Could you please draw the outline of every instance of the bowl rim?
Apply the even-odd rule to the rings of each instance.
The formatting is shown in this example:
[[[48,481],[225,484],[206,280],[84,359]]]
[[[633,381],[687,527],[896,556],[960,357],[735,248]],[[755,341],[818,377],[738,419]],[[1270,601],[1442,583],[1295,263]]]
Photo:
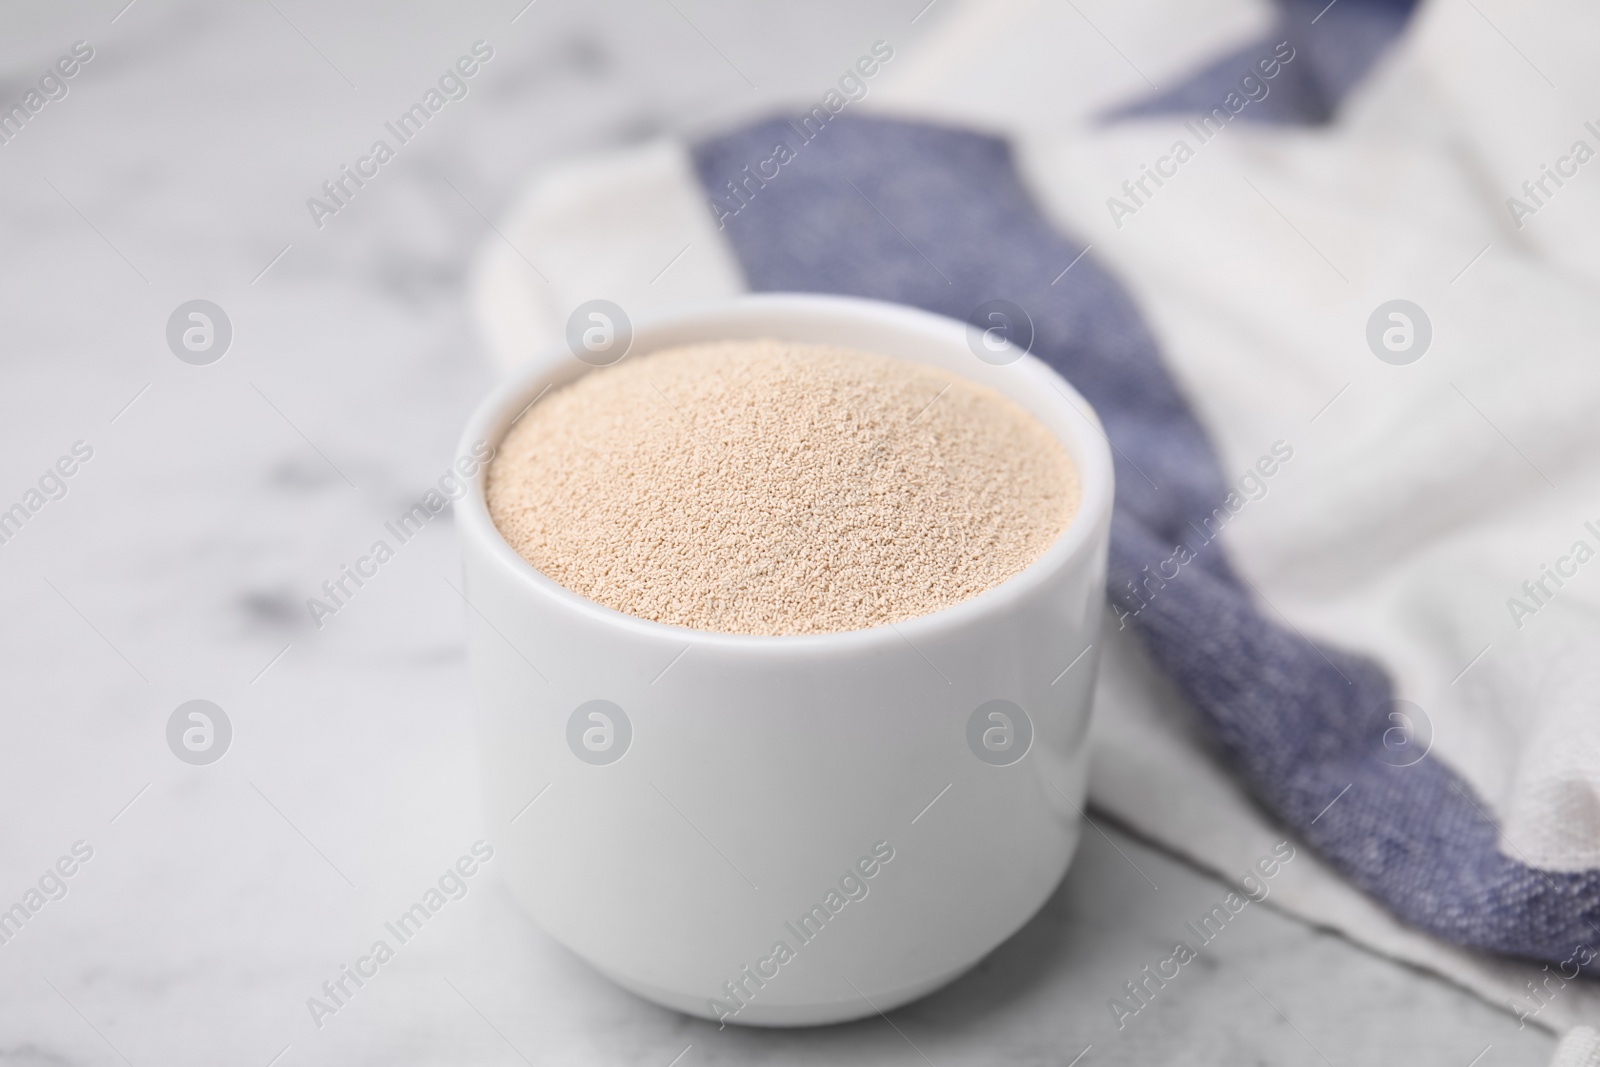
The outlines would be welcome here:
[[[744,634],[702,630],[650,620],[611,608],[560,585],[518,554],[496,528],[487,508],[486,485],[491,458],[482,461],[454,508],[465,554],[474,542],[509,582],[557,609],[587,617],[597,624],[651,640],[740,651],[802,655],[870,651],[880,645],[931,641],[1007,613],[1015,604],[1034,596],[1056,576],[1103,550],[1113,500],[1114,478],[1108,438],[1090,403],[1038,357],[1025,353],[1005,367],[1036,387],[1035,396],[1052,405],[1071,430],[1068,440],[1047,425],[1077,467],[1080,489],[1079,508],[1054,542],[1024,569],[976,595],[921,616],[854,630],[807,634]],[[966,346],[967,323],[901,304],[828,294],[773,292],[683,304],[635,322],[628,354],[638,354],[643,338],[704,323],[706,341],[728,339],[717,324],[777,315],[813,312],[919,335],[937,343]],[[493,443],[494,453],[517,417],[546,389],[566,384],[596,368],[583,365],[561,342],[547,347],[496,385],[470,416],[458,444],[457,457],[471,455],[478,442]],[[990,386],[1027,410],[1027,405],[1009,390],[964,374],[977,384]]]

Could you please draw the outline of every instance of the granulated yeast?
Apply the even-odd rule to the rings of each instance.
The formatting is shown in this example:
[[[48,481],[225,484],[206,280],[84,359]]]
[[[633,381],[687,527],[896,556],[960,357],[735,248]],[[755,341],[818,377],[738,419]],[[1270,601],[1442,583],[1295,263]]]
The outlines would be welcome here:
[[[921,616],[976,595],[1023,570],[1061,534],[1079,505],[1078,476],[1063,448],[1032,416],[993,390],[935,368],[845,349],[759,339],[673,347],[590,374],[536,402],[506,436],[488,473],[488,505],[494,521],[511,546],[538,570],[574,592],[634,616],[700,630],[771,635],[848,631]]]

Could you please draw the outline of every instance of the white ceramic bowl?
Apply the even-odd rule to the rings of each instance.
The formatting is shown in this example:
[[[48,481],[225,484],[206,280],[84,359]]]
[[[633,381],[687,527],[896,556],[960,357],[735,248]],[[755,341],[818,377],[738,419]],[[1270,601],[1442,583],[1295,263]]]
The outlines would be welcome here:
[[[1063,443],[1081,474],[1082,506],[1064,534],[1024,572],[966,602],[895,625],[820,636],[746,636],[695,631],[624,615],[566,590],[525,563],[500,536],[486,511],[483,472],[457,507],[469,604],[469,648],[494,835],[510,890],[549,934],[628,990],[682,1012],[763,1026],[831,1023],[888,1010],[949,982],[1023,925],[1055,890],[1079,840],[1112,494],[1112,466],[1106,440],[1086,401],[1031,355],[999,367],[974,357],[964,324],[901,306],[832,296],[758,295],[685,310],[636,327],[631,355],[692,341],[765,337],[842,345],[942,367],[999,390],[1033,414]],[[495,390],[473,417],[461,442],[497,444],[532,398],[591,369],[564,350],[534,363]]]

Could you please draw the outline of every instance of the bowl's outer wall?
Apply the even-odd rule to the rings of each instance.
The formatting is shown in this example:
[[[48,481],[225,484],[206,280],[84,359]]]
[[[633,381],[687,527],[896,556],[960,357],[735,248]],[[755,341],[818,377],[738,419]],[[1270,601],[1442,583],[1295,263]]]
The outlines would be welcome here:
[[[1085,479],[1085,501],[1069,535],[1023,575],[956,608],[890,627],[817,638],[722,638],[634,620],[561,591],[514,555],[486,518],[480,474],[461,526],[472,672],[498,865],[513,893],[550,935],[624,984],[681,1010],[713,1015],[712,997],[738,1008],[725,983],[741,984],[748,1005],[735,1020],[771,1023],[833,1022],[882,1009],[970,966],[1027,921],[1055,889],[1076,845],[1086,785],[1088,725],[1103,605],[1110,508],[1110,456],[1086,403],[1052,388],[1036,361],[990,368],[967,351],[961,325],[887,305],[825,297],[756,297],[638,331],[635,352],[692,339],[755,335],[824,340],[943,365],[995,386],[1039,416],[1065,444]],[[967,721],[979,704],[1011,700],[1026,710],[1036,735],[1026,756],[1007,767],[983,763],[967,746]],[[594,698],[615,702],[632,722],[632,742],[620,760],[600,767],[580,761],[567,746],[567,718]],[[569,357],[529,371],[488,404],[463,439],[497,441],[512,418],[547,382],[568,380],[585,368]],[[801,942],[800,918],[828,903],[838,909],[815,936]],[[869,878],[839,884],[875,848],[894,855]],[[786,964],[767,963],[780,940],[795,954]]]

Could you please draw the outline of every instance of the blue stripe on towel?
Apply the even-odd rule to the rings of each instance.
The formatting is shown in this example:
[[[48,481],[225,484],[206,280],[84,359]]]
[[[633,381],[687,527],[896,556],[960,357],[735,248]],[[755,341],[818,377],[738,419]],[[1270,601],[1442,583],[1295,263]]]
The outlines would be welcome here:
[[[1318,124],[1330,121],[1340,101],[1368,71],[1405,26],[1417,0],[1280,0],[1277,24],[1267,36],[1202,67],[1178,85],[1106,115],[1107,120],[1174,114],[1204,114],[1222,106],[1229,93],[1265,93],[1264,97],[1241,107],[1235,114],[1250,121],[1293,124]],[[1288,42],[1293,56],[1269,81],[1261,79],[1258,63],[1273,55],[1279,42]],[[1255,86],[1240,86],[1246,75],[1255,75]]]
[[[964,320],[984,300],[1003,297],[1027,309],[1035,326],[1034,352],[1075,384],[1097,408],[1114,448],[1117,484],[1111,551],[1111,590],[1125,590],[1183,542],[1193,545],[1227,490],[1205,433],[1163,365],[1155,339],[1118,281],[1088,256],[1063,275],[1085,247],[1055,231],[1033,205],[1003,140],[936,126],[840,116],[807,141],[792,125],[778,120],[756,125],[698,146],[696,164],[752,288],[846,294],[895,301]],[[1367,659],[1316,644],[1275,620],[1213,542],[1128,621],[1157,663],[1186,694],[1218,748],[1254,794],[1346,876],[1405,920],[1450,942],[1550,961],[1569,959],[1576,944],[1600,939],[1600,872],[1565,874],[1531,869],[1500,854],[1496,831],[1467,785],[1434,757],[1400,768],[1382,761],[1392,688],[1381,667]],[[747,178],[781,141],[795,155],[768,181]],[[726,182],[745,181],[743,207]]]

